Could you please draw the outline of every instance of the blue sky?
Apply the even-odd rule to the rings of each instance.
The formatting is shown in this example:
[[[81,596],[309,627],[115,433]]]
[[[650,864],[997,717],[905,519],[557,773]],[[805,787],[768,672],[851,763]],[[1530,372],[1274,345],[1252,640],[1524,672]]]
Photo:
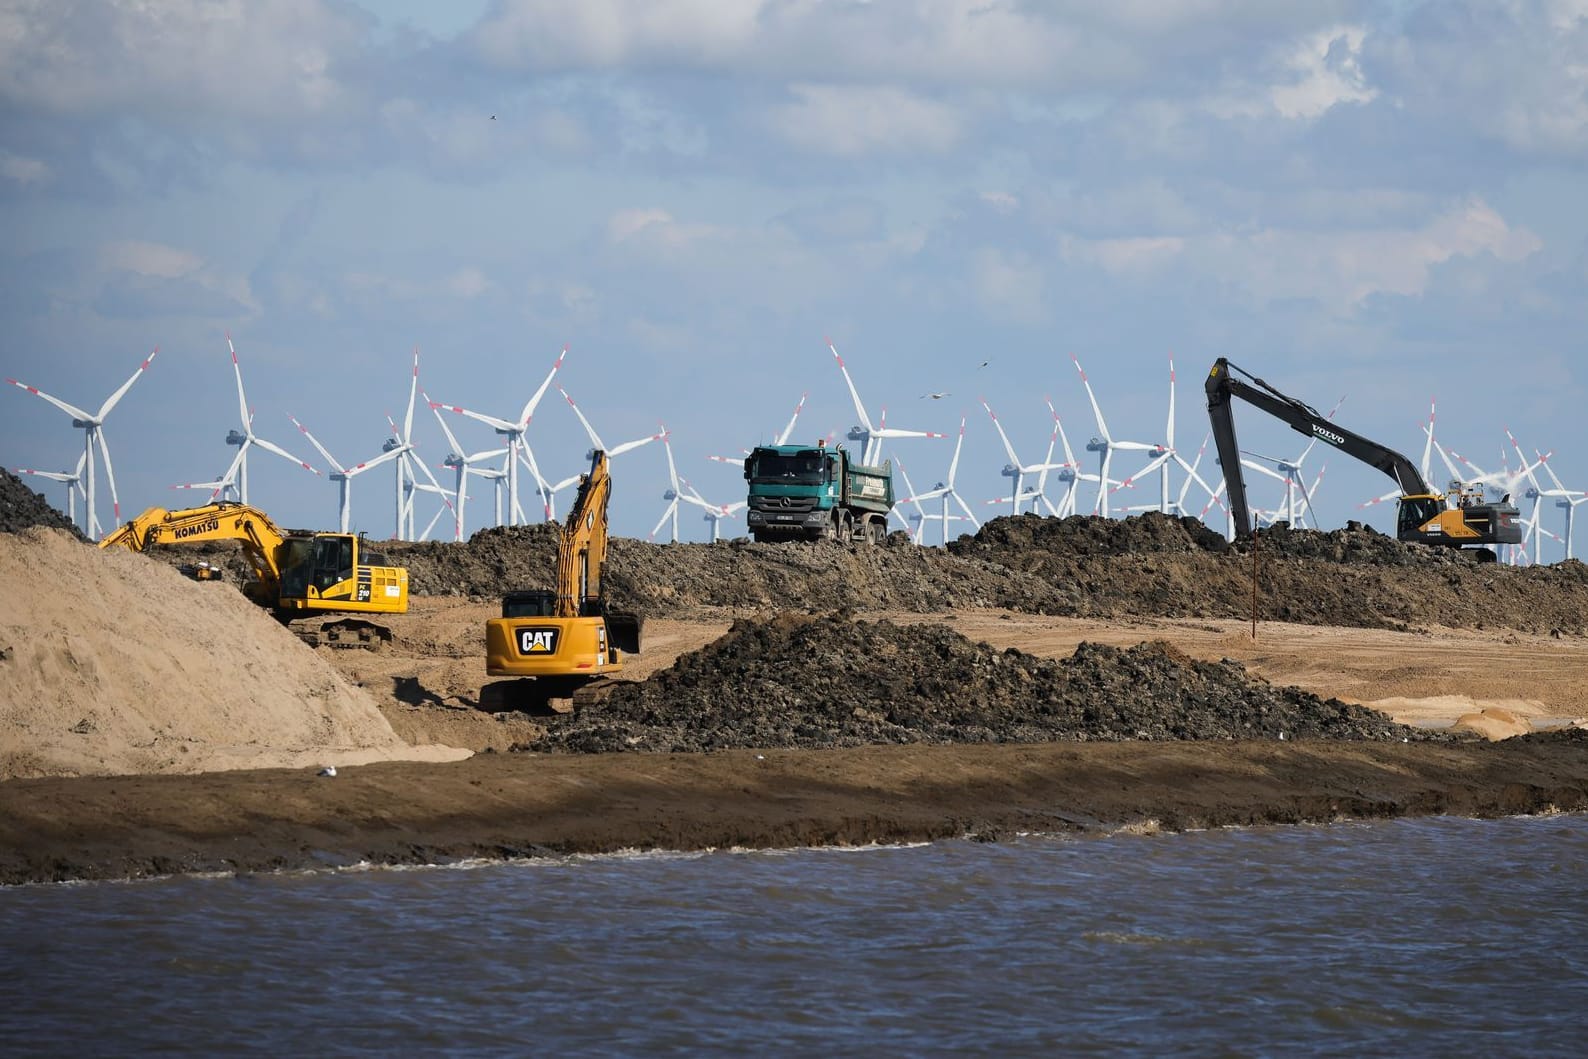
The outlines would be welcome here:
[[[226,335],[235,342],[259,435],[328,470],[287,417],[296,415],[344,464],[374,457],[406,404],[413,348],[435,399],[512,418],[566,344],[563,384],[611,446],[668,427],[679,470],[712,501],[743,497],[735,469],[706,460],[770,438],[808,391],[800,439],[849,429],[856,417],[825,337],[842,353],[874,419],[951,434],[967,419],[959,489],[972,503],[1008,494],[1004,452],[979,399],[997,411],[1023,461],[1039,461],[1048,442],[1051,396],[1079,458],[1097,429],[1070,356],[1084,364],[1115,439],[1163,441],[1169,354],[1178,368],[1177,447],[1193,456],[1207,427],[1200,381],[1220,354],[1325,411],[1344,395],[1339,422],[1418,458],[1431,397],[1440,441],[1493,470],[1511,432],[1574,489],[1588,489],[1581,337],[1588,332],[1588,1],[1273,4],[1264,0],[1121,0],[1108,4],[995,0],[591,0],[429,4],[291,0],[263,3],[0,1],[1,374],[94,408],[158,345],[160,354],[106,422],[123,515],[202,498],[169,485],[218,477],[239,415]],[[0,466],[70,470],[82,433],[45,401],[10,386],[0,391]],[[336,485],[255,449],[249,498],[288,526],[334,527]],[[665,508],[665,453],[651,444],[615,461],[614,525],[621,535],[645,536]],[[1357,509],[1391,483],[1334,453],[1313,452],[1324,525],[1359,517],[1390,530],[1390,508]],[[575,473],[589,444],[554,388],[526,435],[548,479]],[[393,533],[394,481],[383,467],[355,481],[352,524],[379,537]],[[905,439],[889,447],[922,491],[944,476],[953,442]],[[1244,448],[1294,456],[1304,439],[1241,408]],[[421,403],[413,439],[432,468],[446,455],[445,437]],[[448,423],[471,452],[496,443],[488,428],[455,416]],[[489,516],[489,486],[470,489],[470,529]],[[1116,493],[1111,506],[1154,500],[1151,488]],[[1272,506],[1281,489],[1253,482],[1253,504]],[[704,540],[707,526],[688,513],[682,536]],[[1116,478],[1142,461],[1117,453]],[[59,504],[65,487],[35,482]]]

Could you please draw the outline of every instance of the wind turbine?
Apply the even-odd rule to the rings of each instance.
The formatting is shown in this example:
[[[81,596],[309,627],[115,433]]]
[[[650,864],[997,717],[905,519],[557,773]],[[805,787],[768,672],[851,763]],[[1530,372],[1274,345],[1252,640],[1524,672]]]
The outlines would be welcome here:
[[[704,509],[704,519],[710,524],[710,541],[715,544],[719,539],[719,523],[724,519],[732,517],[736,512],[747,507],[747,501],[739,501],[726,505],[717,505],[708,501],[685,479],[679,478],[680,482],[687,491],[679,499]]]
[[[1004,451],[1009,460],[1000,474],[1012,480],[1008,502],[1011,514],[1019,514],[1019,502],[1030,499],[1034,507],[1038,491],[1025,491],[1026,475],[1036,475],[1054,467],[1048,462],[1037,464],[1023,464],[1015,453],[1015,446],[1011,445],[996,412],[983,396],[980,403],[988,412],[988,418],[992,418],[992,426],[996,427],[1000,440],[1004,441]],[[1053,439],[1048,444],[1048,460],[1053,456]]]
[[[1098,491],[1094,513],[1109,518],[1108,501],[1110,486],[1121,484],[1109,478],[1109,470],[1114,450],[1155,452],[1158,447],[1146,443],[1130,441],[1117,441],[1112,438],[1086,374],[1076,357],[1072,353],[1072,359],[1089,398],[1100,436],[1094,436],[1087,444],[1086,449],[1099,454]]]
[[[1573,558],[1572,537],[1574,513],[1576,506],[1588,500],[1588,492],[1574,491],[1566,489],[1552,467],[1544,462],[1543,467],[1553,484],[1553,488],[1543,491],[1542,495],[1555,498],[1556,507],[1564,511],[1564,559],[1569,560]]]
[[[1527,460],[1514,436],[1507,427],[1505,431],[1507,438],[1516,452],[1523,469],[1523,473],[1529,484],[1525,494],[1533,503],[1531,513],[1525,522],[1526,532],[1532,536],[1533,542],[1531,553],[1533,562],[1542,562],[1541,543],[1540,536],[1543,530],[1540,514],[1544,492],[1533,472],[1540,467],[1545,467],[1552,452],[1539,456],[1531,466]]]
[[[181,489],[212,488],[211,499],[222,498],[229,492],[243,504],[249,504],[247,453],[255,445],[292,462],[318,476],[320,472],[308,463],[277,445],[256,435],[252,430],[253,416],[246,398],[238,358],[232,341],[228,333],[227,341],[236,381],[242,431],[230,430],[225,440],[226,444],[238,447],[238,452],[224,474],[215,482],[188,483],[172,487]]]
[[[1183,501],[1186,491],[1183,487],[1171,510],[1169,471],[1171,463],[1179,466],[1187,475],[1187,484],[1194,479],[1211,497],[1213,490],[1198,474],[1194,465],[1189,463],[1180,455],[1175,446],[1175,397],[1176,383],[1172,353],[1169,357],[1169,397],[1165,441],[1153,447],[1155,456],[1145,465],[1110,491],[1133,487],[1135,480],[1142,478],[1156,470],[1160,471],[1160,497],[1159,512],[1184,515]]]
[[[14,473],[39,477],[66,484],[67,488],[67,505],[66,510],[68,521],[75,525],[77,521],[76,506],[77,495],[82,486],[83,470],[86,464],[87,455],[86,451],[79,459],[73,472],[56,472],[19,468],[14,469]]]
[[[980,524],[964,499],[956,492],[954,482],[964,437],[965,418],[962,414],[958,436],[946,479],[924,493],[911,496],[897,502],[901,504],[908,502],[913,503],[921,513],[921,523],[916,534],[917,544],[924,536],[924,523],[928,520],[941,520],[943,529],[943,545],[948,544],[950,520],[961,516],[951,516],[949,504],[951,499],[958,504],[964,515],[979,529]],[[928,516],[921,507],[921,502],[934,499],[941,500],[941,514]]]
[[[94,452],[96,444],[103,460],[106,480],[111,492],[114,524],[119,526],[119,500],[116,493],[111,456],[102,429],[105,420],[110,412],[151,364],[159,350],[155,348],[128,379],[104,401],[95,413],[90,413],[14,378],[7,378],[7,382],[39,397],[72,417],[72,425],[84,430],[83,484],[84,502],[84,533],[91,539],[97,540],[102,534],[96,507],[96,460]]]
[[[664,440],[667,436],[665,425],[658,433],[622,443],[609,448],[604,443],[588,420],[568,393],[559,386],[560,391],[584,428],[590,440],[592,448],[586,457],[593,456],[594,451],[601,450],[607,453],[609,463],[618,456],[656,440]],[[569,479],[566,479],[549,488],[548,503],[551,503],[555,493],[576,483],[578,479],[577,475]]]
[[[350,525],[350,489],[352,477],[397,457],[398,451],[390,448],[372,459],[347,468],[335,459],[331,454],[305,426],[289,413],[289,418],[299,430],[325,459],[333,469],[327,477],[339,485],[338,514],[339,532],[348,533]]]
[[[428,467],[418,456],[412,433],[414,407],[418,393],[419,351],[416,346],[413,353],[410,394],[401,430],[388,412],[387,419],[393,435],[383,445],[384,457],[395,459],[395,526],[393,540],[417,539],[414,528],[414,493],[419,491],[432,492],[439,495],[448,510],[456,509],[446,490],[441,487]],[[436,521],[433,517],[426,534]],[[421,473],[426,482],[418,480]]]
[[[455,471],[455,518],[454,541],[463,541],[466,534],[465,523],[466,479],[469,473],[492,481],[497,525],[501,523],[500,490],[508,475],[504,469],[474,467],[474,464],[504,456],[510,456],[510,450],[504,447],[470,454],[465,453],[438,410],[440,406],[429,398],[428,393],[421,390],[422,397],[430,407],[449,445],[449,454],[441,465]]]
[[[1530,477],[1532,471],[1545,464],[1552,453],[1546,453],[1531,464],[1524,462],[1520,468],[1514,471],[1507,466],[1505,450],[1501,447],[1501,469],[1496,472],[1487,472],[1466,457],[1451,449],[1449,456],[1473,472],[1468,481],[1500,495],[1502,502],[1510,502],[1523,481]],[[1517,565],[1526,552],[1525,547],[1516,545],[1503,545],[1503,549],[1510,565]],[[1524,525],[1524,538],[1531,529]]]
[[[883,411],[883,425],[873,426],[843,361],[830,339],[824,339],[835,359],[849,389],[860,424],[852,427],[847,436],[851,440],[860,442],[862,446],[862,455],[859,462],[864,465],[875,465],[880,457],[881,444],[884,439],[909,437],[942,438],[947,436],[941,433],[885,427],[885,410]]]
[[[982,398],[981,403],[988,413],[1001,439],[1009,460],[1000,473],[1013,480],[1010,498],[1012,515],[1020,515],[1020,502],[1025,499],[1031,499],[1035,508],[1037,497],[1042,496],[1047,471],[1061,469],[1066,465],[1052,463],[1052,453],[1059,434],[1058,420],[1055,415],[1055,426],[1051,436],[1046,458],[1043,462],[1027,465],[1021,463],[998,418],[986,401]],[[1027,474],[1038,474],[1042,476],[1036,489],[1028,491],[1022,488]]]
[[[569,348],[565,344],[544,380],[525,404],[517,419],[509,421],[452,405],[431,402],[433,408],[442,408],[486,424],[507,439],[507,458],[505,468],[508,487],[509,524],[519,524],[525,521],[518,499],[518,465],[521,461],[530,469],[542,497],[545,517],[548,521],[552,515],[546,483],[540,475],[531,450],[524,438],[524,434],[532,420],[535,410],[562,364]]]
[[[664,524],[671,520],[671,528],[670,543],[678,543],[679,538],[678,521],[678,503],[683,494],[670,445],[670,437],[664,428],[662,440],[666,454],[669,479],[669,486],[662,496],[669,502],[658,522],[648,536],[653,540]]]
[[[896,501],[894,506],[889,511],[889,516],[898,519],[903,524],[906,531],[917,546],[921,545],[921,538],[927,516],[915,494],[915,489],[902,460],[895,459],[894,465],[904,482],[908,495]],[[907,516],[901,512],[901,506],[907,503],[912,504],[916,510],[915,514]]]

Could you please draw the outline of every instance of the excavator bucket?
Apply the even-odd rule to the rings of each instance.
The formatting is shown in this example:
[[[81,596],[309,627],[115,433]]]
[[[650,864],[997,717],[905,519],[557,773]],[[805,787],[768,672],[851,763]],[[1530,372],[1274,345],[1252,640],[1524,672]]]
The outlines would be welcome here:
[[[612,611],[606,614],[605,621],[612,645],[622,652],[629,654],[639,654],[643,619],[641,615],[631,612]]]

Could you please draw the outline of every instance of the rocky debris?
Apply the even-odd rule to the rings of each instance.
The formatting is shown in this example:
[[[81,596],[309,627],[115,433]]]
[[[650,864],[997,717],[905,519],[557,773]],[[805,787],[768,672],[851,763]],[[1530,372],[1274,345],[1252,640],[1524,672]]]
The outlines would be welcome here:
[[[67,517],[49,503],[42,494],[31,489],[17,476],[6,470],[0,468],[0,532],[18,533],[35,526],[65,530],[81,540],[87,539]]]
[[[1125,649],[1083,642],[1069,659],[1056,661],[973,642],[945,627],[856,620],[851,614],[785,615],[738,621],[725,636],[642,683],[618,683],[605,701],[568,718],[551,720],[544,737],[520,749],[559,752],[706,751],[736,748],[824,748],[881,744],[1025,743],[1055,741],[1290,739],[1441,740],[1456,736],[1396,724],[1377,711],[1254,679],[1237,662],[1202,663],[1159,641]]]

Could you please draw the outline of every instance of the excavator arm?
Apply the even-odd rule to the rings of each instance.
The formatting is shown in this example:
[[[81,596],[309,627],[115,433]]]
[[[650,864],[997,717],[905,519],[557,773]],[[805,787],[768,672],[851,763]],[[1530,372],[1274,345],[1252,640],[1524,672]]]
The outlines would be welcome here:
[[[1434,495],[1414,463],[1402,454],[1336,424],[1304,402],[1288,396],[1220,356],[1214,364],[1205,383],[1210,422],[1226,484],[1229,504],[1237,537],[1249,537],[1253,529],[1230,400],[1237,397],[1269,413],[1299,433],[1324,442],[1392,477],[1405,497],[1428,497]],[[1235,377],[1236,372],[1250,382]]]
[[[240,542],[257,578],[261,600],[271,604],[279,597],[281,576],[277,559],[287,535],[262,511],[247,505],[230,502],[219,502],[199,507],[174,511],[153,506],[99,541],[99,547],[121,547],[140,552],[157,545],[225,540]]]
[[[601,574],[608,546],[608,505],[611,489],[607,453],[597,450],[593,453],[591,471],[581,478],[577,496],[563,526],[560,541],[555,616],[568,618],[598,615],[601,596]]]

